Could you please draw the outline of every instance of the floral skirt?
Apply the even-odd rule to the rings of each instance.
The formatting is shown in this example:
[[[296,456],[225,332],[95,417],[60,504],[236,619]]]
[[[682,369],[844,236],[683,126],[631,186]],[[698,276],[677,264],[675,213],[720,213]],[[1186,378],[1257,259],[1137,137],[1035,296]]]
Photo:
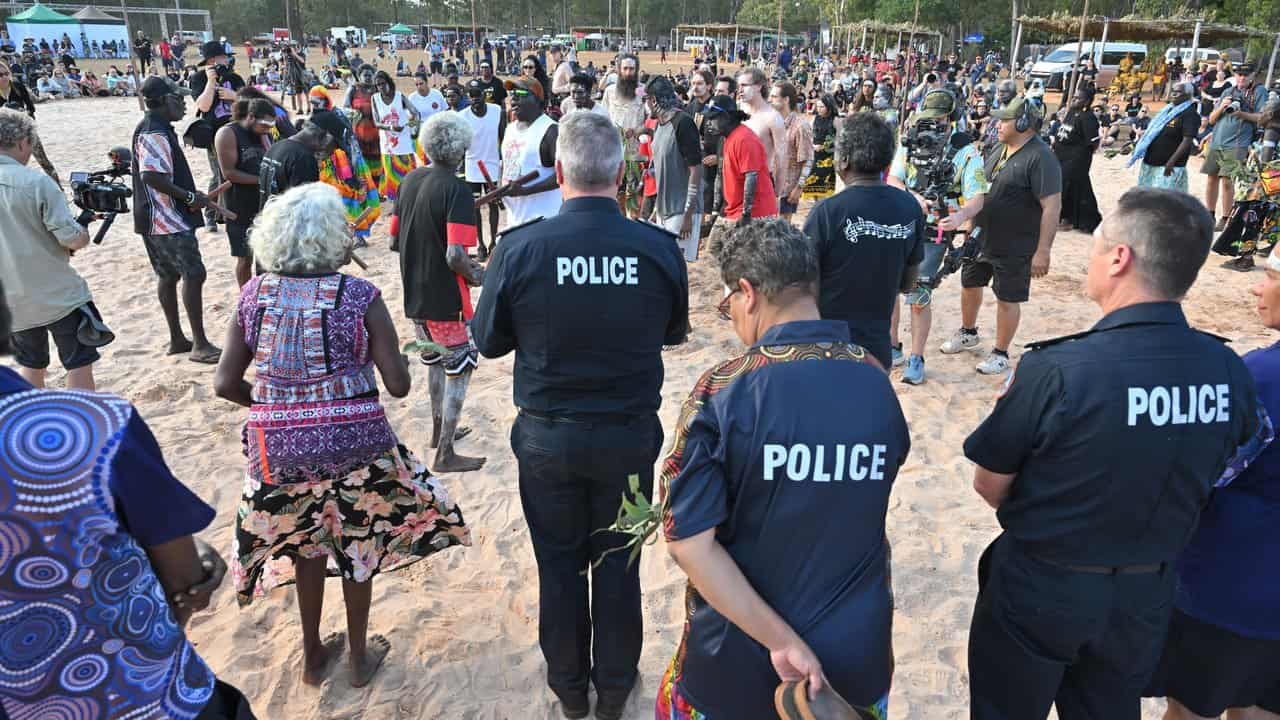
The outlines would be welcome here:
[[[234,555],[231,566],[239,605],[245,606],[274,588],[294,583],[294,560],[328,556],[328,576],[366,583],[379,573],[399,569],[433,553],[457,545],[471,545],[470,534],[461,513],[446,490],[402,444],[367,465],[343,477],[328,480],[277,485],[262,484],[247,476],[237,515]]]
[[[1138,177],[1138,186],[1177,190],[1185,193],[1189,192],[1188,176],[1186,167],[1176,167],[1168,177],[1164,176],[1164,165],[1149,165],[1142,161]]]

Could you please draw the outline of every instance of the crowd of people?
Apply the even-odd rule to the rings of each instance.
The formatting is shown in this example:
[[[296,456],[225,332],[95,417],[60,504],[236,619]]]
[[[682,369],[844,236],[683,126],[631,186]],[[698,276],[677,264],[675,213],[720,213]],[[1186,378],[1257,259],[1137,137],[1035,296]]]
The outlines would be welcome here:
[[[245,699],[201,661],[180,630],[230,571],[241,607],[287,585],[296,586],[306,684],[321,684],[346,647],[350,684],[368,685],[392,646],[369,628],[373,578],[470,540],[470,528],[439,475],[479,471],[487,459],[458,452],[464,437],[498,430],[463,424],[467,390],[482,361],[514,353],[512,451],[539,579],[538,635],[549,685],[565,718],[620,720],[637,683],[644,636],[639,570],[618,519],[620,496],[649,497],[669,554],[689,578],[686,627],[654,700],[659,719],[814,717],[809,705],[843,706],[847,718],[886,718],[894,665],[887,513],[892,486],[912,444],[891,371],[913,386],[924,382],[934,292],[958,272],[961,307],[939,352],[983,352],[975,372],[1008,378],[992,410],[963,443],[977,494],[994,508],[1003,532],[983,553],[968,645],[972,718],[1138,717],[1141,696],[1169,697],[1166,720],[1280,718],[1280,640],[1273,432],[1275,347],[1240,358],[1217,338],[1190,328],[1180,305],[1213,247],[1251,260],[1269,215],[1267,164],[1280,121],[1246,64],[1201,123],[1195,85],[1172,82],[1169,105],[1147,123],[1134,107],[1130,159],[1142,163],[1137,182],[1104,217],[1094,197],[1089,170],[1106,136],[1087,77],[1055,114],[1035,87],[1021,92],[996,52],[973,58],[783,48],[772,61],[705,45],[693,70],[648,74],[630,52],[597,69],[555,43],[501,80],[487,51],[471,77],[441,49],[401,92],[392,73],[334,46],[337,88],[318,82],[299,47],[277,45],[278,101],[236,72],[228,44],[211,40],[186,78],[148,67],[136,90],[146,110],[123,157],[133,179],[133,224],[152,266],[171,353],[215,366],[215,394],[245,408],[245,477],[228,561],[192,539],[214,513],[167,472],[158,443],[128,403],[95,393],[94,365],[113,336],[69,254],[87,245],[94,211],[72,214],[54,180],[25,166],[39,146],[29,101],[0,111],[0,219],[15,230],[0,239],[0,336],[20,370],[0,369],[0,427],[19,454],[0,467],[0,501],[21,491],[40,502],[1,503],[0,600],[16,602],[19,627],[55,605],[94,630],[40,652],[0,635],[2,707],[21,715],[72,698],[121,715],[165,701],[176,717],[251,718]],[[1093,234],[1084,289],[1103,317],[1080,333],[1010,351],[1034,281],[1050,272],[1055,236],[1065,228]],[[712,300],[746,350],[702,374],[670,429],[658,420],[666,352],[688,338],[690,304]],[[379,396],[407,397],[412,381],[392,312],[413,324],[415,358],[427,367],[433,457],[420,460],[389,424]],[[226,236],[240,292],[220,348],[205,330],[201,231]],[[78,601],[127,562],[157,624],[145,636]],[[345,272],[384,213],[399,267],[404,307],[388,308],[374,282]],[[1280,330],[1280,254],[1267,247],[1266,274],[1255,289],[1263,326]],[[321,634],[324,579],[341,577],[347,633]],[[114,652],[187,669],[160,682],[110,670]],[[1187,193],[1186,160],[1208,131],[1206,204]],[[689,272],[706,263],[724,288],[715,299],[691,297]],[[1253,165],[1262,168],[1245,193],[1225,183],[1222,222],[1214,218],[1219,181]],[[43,392],[53,338],[69,390]],[[977,325],[987,286],[996,297],[995,331],[985,344]],[[212,178],[197,188],[184,144],[202,150]],[[91,474],[48,459],[69,448],[100,468]],[[27,416],[93,418],[51,429]],[[0,94],[19,98],[13,79],[0,64]],[[902,307],[910,308],[909,344],[900,337]],[[191,97],[198,117],[178,137]]]

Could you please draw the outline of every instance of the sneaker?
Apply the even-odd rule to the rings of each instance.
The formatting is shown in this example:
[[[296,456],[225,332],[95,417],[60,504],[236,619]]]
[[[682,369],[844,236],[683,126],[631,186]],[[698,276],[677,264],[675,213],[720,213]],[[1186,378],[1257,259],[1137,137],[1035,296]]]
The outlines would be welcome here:
[[[902,346],[900,345],[891,346],[891,364],[894,368],[902,366],[906,359],[902,351]]]
[[[979,346],[979,337],[977,333],[968,333],[958,330],[952,336],[941,345],[940,349],[943,354],[955,354],[967,350],[976,350]]]
[[[977,365],[975,369],[979,373],[985,375],[994,375],[1003,373],[1008,371],[1010,366],[1009,357],[991,351],[984,360]]]
[[[1255,265],[1252,255],[1244,255],[1222,263],[1220,266],[1226,269],[1242,272],[1251,272]]]
[[[902,374],[902,381],[907,384],[918,385],[923,383],[925,378],[924,361],[923,357],[918,355],[912,355],[906,362],[906,366]]]

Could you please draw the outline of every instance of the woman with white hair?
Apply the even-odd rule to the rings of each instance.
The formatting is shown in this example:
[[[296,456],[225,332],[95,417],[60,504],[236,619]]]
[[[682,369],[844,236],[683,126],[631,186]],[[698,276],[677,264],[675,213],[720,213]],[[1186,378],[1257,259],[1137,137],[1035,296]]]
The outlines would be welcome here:
[[[468,256],[468,249],[477,246],[476,214],[471,188],[458,176],[474,134],[471,125],[458,113],[446,112],[433,115],[420,130],[419,143],[431,164],[415,169],[405,177],[391,220],[394,247],[399,247],[405,314],[413,322],[418,338],[440,346],[422,353],[421,361],[428,366],[433,428],[431,447],[438,449],[432,467],[438,472],[464,472],[480,469],[486,458],[461,456],[454,452],[454,441],[468,433],[457,425],[471,375],[478,362],[478,353],[467,326],[473,315],[469,286],[480,286],[484,268]]]
[[[353,240],[338,192],[321,182],[294,188],[269,200],[255,221],[249,245],[264,272],[244,285],[215,380],[216,394],[250,409],[242,440],[249,463],[236,524],[236,552],[230,563],[241,607],[278,586],[295,582],[302,623],[305,683],[319,685],[342,650],[340,634],[322,641],[319,631],[325,576],[340,576],[347,609],[350,679],[356,688],[366,685],[389,651],[389,642],[378,634],[366,639],[373,577],[457,544],[470,545],[469,531],[446,490],[395,436],[380,405],[375,366],[391,396],[404,398],[411,387],[406,358],[399,351],[395,327],[378,288],[368,281],[338,272],[351,258]],[[251,363],[256,371],[252,385],[243,378]]]

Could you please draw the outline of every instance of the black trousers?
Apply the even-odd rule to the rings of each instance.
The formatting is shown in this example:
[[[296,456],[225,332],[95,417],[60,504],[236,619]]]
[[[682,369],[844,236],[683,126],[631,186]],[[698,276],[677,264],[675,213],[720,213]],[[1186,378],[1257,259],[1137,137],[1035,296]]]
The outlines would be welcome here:
[[[636,682],[643,635],[638,562],[628,565],[629,551],[613,552],[590,571],[590,592],[585,571],[608,549],[622,545],[623,537],[613,533],[592,534],[615,521],[623,492],[629,492],[629,475],[639,475],[641,492],[652,496],[655,463],[664,436],[656,414],[603,422],[573,422],[535,417],[521,413],[512,428],[511,444],[518,461],[520,495],[538,566],[540,595],[539,640],[547,665],[548,686],[559,694],[585,692],[590,681],[600,694],[629,691]]]
[[[1019,549],[1013,539],[1001,535],[984,553],[979,565],[980,590],[971,625],[968,656],[971,694],[971,717],[975,720],[1040,720],[1055,703],[1060,720],[1140,720],[1140,697],[1159,660],[1171,613],[1174,577],[1171,567],[1155,573],[1109,575],[1075,572],[1044,562]]]

